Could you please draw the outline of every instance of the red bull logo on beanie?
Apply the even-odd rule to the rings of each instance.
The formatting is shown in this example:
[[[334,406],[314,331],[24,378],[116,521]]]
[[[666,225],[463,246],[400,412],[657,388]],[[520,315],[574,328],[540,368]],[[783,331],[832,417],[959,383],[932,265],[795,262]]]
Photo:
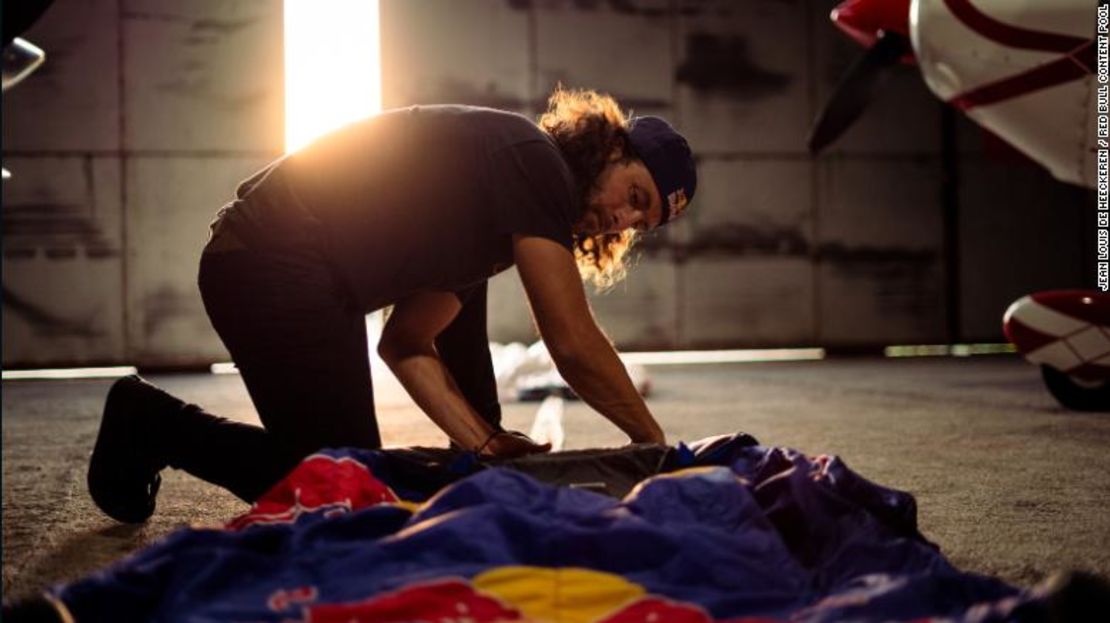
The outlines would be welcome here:
[[[688,205],[688,201],[684,189],[681,188],[669,194],[667,198],[671,217],[669,218],[673,219],[682,215]]]

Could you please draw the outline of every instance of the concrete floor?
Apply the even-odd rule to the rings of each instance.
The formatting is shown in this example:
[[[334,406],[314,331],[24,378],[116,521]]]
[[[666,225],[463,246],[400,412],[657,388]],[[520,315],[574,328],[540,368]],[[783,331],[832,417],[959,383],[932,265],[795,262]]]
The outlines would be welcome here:
[[[1041,386],[1038,370],[1011,356],[958,359],[843,359],[812,362],[651,367],[656,392],[648,402],[672,442],[737,431],[750,432],[766,445],[792,446],[807,452],[837,454],[868,479],[916,494],[921,528],[960,569],[998,576],[1018,585],[1031,585],[1057,570],[1082,569],[1110,577],[1110,415],[1073,413],[1061,409]],[[34,593],[51,584],[80,577],[186,524],[216,525],[246,509],[245,505],[221,490],[177,472],[164,473],[157,514],[145,526],[121,526],[96,511],[84,487],[84,473],[109,380],[3,382],[3,592],[8,599]],[[213,412],[246,421],[257,421],[239,377],[192,374],[153,376],[151,380],[184,399],[200,403]],[[387,445],[439,445],[446,440],[415,408],[392,395],[387,384],[379,394],[379,420]],[[623,444],[623,435],[580,403],[569,403],[564,417],[568,449]],[[506,425],[528,431],[537,404],[506,404]]]

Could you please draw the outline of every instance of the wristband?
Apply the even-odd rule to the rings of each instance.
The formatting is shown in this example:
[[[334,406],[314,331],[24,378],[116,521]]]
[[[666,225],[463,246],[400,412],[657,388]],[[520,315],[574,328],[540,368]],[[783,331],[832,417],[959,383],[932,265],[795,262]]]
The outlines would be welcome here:
[[[484,442],[475,450],[475,453],[480,455],[493,439],[499,435],[505,434],[509,431],[501,430],[496,430],[488,436]]]

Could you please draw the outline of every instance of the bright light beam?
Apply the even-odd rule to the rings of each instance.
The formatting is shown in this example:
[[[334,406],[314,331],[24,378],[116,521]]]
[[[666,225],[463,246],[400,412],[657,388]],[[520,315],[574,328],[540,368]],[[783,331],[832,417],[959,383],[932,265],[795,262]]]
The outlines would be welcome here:
[[[285,70],[285,141],[287,153],[295,151],[321,135],[361,118],[380,112],[382,103],[381,90],[379,0],[284,0]]]

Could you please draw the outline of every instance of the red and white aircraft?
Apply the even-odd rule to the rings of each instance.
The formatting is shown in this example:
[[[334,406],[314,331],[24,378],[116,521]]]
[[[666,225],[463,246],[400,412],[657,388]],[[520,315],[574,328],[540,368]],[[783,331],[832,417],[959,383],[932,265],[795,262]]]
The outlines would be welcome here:
[[[860,115],[886,69],[896,62],[916,63],[927,85],[937,96],[1032,158],[1065,183],[1097,188],[1096,26],[1099,13],[1094,0],[845,0],[834,9],[830,18],[841,30],[869,49],[846,75],[817,120],[810,137],[810,149],[816,153],[836,139]],[[1030,362],[1041,366],[1048,389],[1066,407],[1083,410],[1110,410],[1110,295],[1095,291],[1069,290],[1036,293],[1019,299],[1004,313],[1003,326],[1007,337]]]

